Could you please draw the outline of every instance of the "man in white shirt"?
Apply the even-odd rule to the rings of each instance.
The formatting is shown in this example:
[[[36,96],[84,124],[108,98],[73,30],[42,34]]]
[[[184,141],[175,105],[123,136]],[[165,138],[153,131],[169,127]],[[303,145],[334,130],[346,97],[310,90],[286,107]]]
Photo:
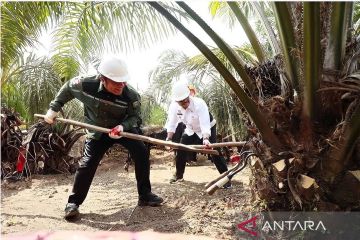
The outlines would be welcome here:
[[[167,132],[167,139],[165,140],[171,141],[174,135],[177,126],[179,122],[183,122],[186,127],[180,141],[180,143],[188,145],[195,144],[199,144],[208,145],[212,142],[216,142],[216,128],[211,126],[208,107],[204,100],[190,95],[190,91],[186,82],[179,81],[173,85],[173,99],[178,104],[171,104],[168,111],[168,117],[166,126]],[[170,181],[171,184],[179,181],[183,181],[183,177],[187,160],[194,155],[190,152],[178,150],[175,160],[176,160],[176,173]],[[212,160],[220,173],[227,171],[227,167],[225,159],[221,156],[212,156]]]

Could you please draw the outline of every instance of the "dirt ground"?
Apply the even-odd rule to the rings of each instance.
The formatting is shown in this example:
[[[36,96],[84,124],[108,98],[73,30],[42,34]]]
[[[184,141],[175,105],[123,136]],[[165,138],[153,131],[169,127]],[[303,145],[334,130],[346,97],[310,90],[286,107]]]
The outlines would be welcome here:
[[[151,180],[153,192],[161,196],[166,200],[162,207],[135,207],[137,203],[137,197],[134,167],[130,165],[129,172],[124,171],[125,153],[112,153],[104,158],[98,169],[86,200],[80,207],[81,216],[77,222],[68,222],[63,219],[63,211],[69,194],[71,190],[74,176],[62,174],[54,175],[40,175],[32,176],[32,181],[12,183],[2,183],[1,200],[1,235],[26,232],[63,230],[84,231],[154,231],[164,233],[173,233],[192,234],[213,237],[217,239],[236,239],[237,229],[236,215],[254,210],[249,185],[250,171],[246,168],[233,178],[233,188],[228,190],[220,189],[213,196],[206,195],[204,185],[219,175],[215,167],[205,156],[198,156],[197,166],[187,166],[183,183],[169,184],[169,178],[174,171],[173,160],[173,153],[165,152],[158,150],[151,150]]]

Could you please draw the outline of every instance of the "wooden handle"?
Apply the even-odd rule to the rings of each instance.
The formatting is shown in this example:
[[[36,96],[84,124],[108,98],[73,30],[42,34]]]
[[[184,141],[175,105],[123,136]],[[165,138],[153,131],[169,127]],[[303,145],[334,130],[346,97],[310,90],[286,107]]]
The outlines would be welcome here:
[[[226,147],[236,147],[243,146],[247,143],[244,141],[240,141],[242,142],[227,142],[217,143],[213,143],[209,144],[209,148],[213,148]],[[190,147],[202,149],[206,147],[205,145],[187,145]]]
[[[213,185],[206,189],[206,192],[210,195],[211,195],[219,189],[219,187],[214,184],[215,185]]]
[[[207,187],[206,192],[210,195],[211,195],[217,190],[224,186],[226,183],[230,181],[230,179],[226,176],[224,176],[224,177],[220,179],[215,183],[208,188]]]
[[[172,141],[165,141],[154,138],[126,132],[121,132],[121,136],[131,139],[138,140],[151,143],[153,144],[167,146],[171,147],[174,149],[189,151],[207,154],[218,155],[219,155],[219,152],[215,150],[209,149],[197,149],[183,144],[171,142]],[[78,126],[104,133],[108,133],[112,130],[111,129],[100,127],[93,125],[76,121],[74,120],[61,118],[57,117],[56,120],[61,122]],[[34,116],[40,118],[44,118],[45,116],[46,115],[38,114],[34,114]]]
[[[231,171],[229,170],[225,172],[220,175],[215,179],[205,185],[205,188],[208,188],[219,180],[223,178],[225,176]]]
[[[221,179],[226,176],[231,172],[242,166],[240,162],[238,163],[232,168],[218,176],[218,177],[205,185],[205,188],[207,188],[212,185],[219,181]]]

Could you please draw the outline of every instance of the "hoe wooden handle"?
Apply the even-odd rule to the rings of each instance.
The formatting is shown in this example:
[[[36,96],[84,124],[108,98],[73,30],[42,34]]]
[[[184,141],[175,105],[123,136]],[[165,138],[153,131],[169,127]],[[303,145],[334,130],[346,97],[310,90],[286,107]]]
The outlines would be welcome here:
[[[189,151],[207,154],[218,155],[219,155],[219,152],[215,150],[207,149],[200,149],[194,148],[184,144],[176,143],[169,141],[165,141],[141,135],[126,132],[122,132],[120,136],[125,137],[131,139],[138,140],[150,143],[157,145],[168,146],[174,149]],[[112,130],[110,129],[101,127],[69,119],[66,119],[57,117],[56,120],[65,123],[93,130],[104,133],[108,133]],[[44,119],[45,115],[39,114],[34,114],[35,118],[36,117]]]

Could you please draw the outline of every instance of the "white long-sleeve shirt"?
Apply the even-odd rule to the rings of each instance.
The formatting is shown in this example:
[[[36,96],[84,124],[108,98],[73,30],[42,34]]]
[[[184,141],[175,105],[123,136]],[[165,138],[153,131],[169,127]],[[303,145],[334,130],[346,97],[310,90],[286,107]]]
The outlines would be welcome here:
[[[210,116],[209,115],[208,107],[204,100],[199,98],[189,96],[190,103],[187,109],[182,108],[179,104],[173,101],[170,105],[168,111],[168,116],[167,121],[165,127],[167,130],[167,132],[175,132],[177,126],[179,122],[183,122],[186,126],[185,133],[190,136],[196,133],[200,139],[204,134],[210,136],[211,134]]]

